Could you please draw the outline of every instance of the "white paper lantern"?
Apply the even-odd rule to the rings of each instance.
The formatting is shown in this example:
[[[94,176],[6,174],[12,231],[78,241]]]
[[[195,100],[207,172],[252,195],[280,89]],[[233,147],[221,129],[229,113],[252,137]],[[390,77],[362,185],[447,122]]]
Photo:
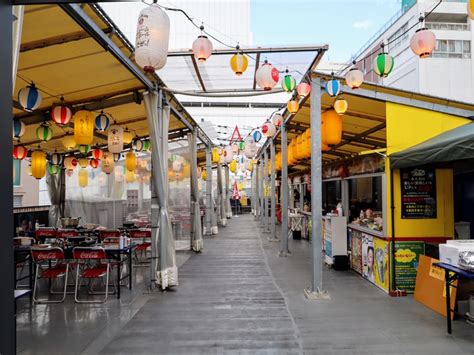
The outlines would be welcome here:
[[[184,161],[176,159],[178,160],[173,161],[172,166],[173,171],[177,173],[182,171],[183,167],[183,162]]]
[[[101,166],[102,172],[107,173],[105,174],[110,174],[113,172],[114,166],[114,162],[113,153],[112,153],[108,151],[104,151],[103,156],[101,162]]]
[[[224,148],[224,152],[223,154],[224,158],[224,162],[226,163],[230,163],[233,159],[234,154],[232,146],[227,146]]]
[[[274,67],[266,60],[263,65],[257,70],[256,75],[256,81],[259,87],[265,90],[270,90],[278,83],[279,79],[279,73],[278,69]]]
[[[108,132],[108,148],[109,152],[114,153],[118,153],[122,152],[123,148],[123,128],[120,126],[115,124],[111,126],[110,125]]]
[[[68,170],[74,170],[78,163],[77,159],[73,156],[67,156],[64,160],[64,167]]]
[[[267,123],[263,124],[261,129],[264,136],[268,138],[272,137],[275,133],[276,131],[276,127],[270,122],[265,122]]]
[[[124,170],[122,166],[115,166],[114,171],[114,176],[115,182],[120,183],[124,181]]]
[[[410,46],[413,52],[422,59],[430,56],[435,48],[436,44],[436,37],[433,32],[426,28],[422,28],[418,30],[413,36],[410,41]]]
[[[246,140],[246,142],[244,150],[244,154],[248,159],[252,158],[257,154],[258,148],[257,144],[253,140],[249,141],[251,140]]]
[[[283,121],[283,116],[281,114],[277,113],[273,115],[272,119],[272,123],[277,127],[281,126],[281,125]]]
[[[138,20],[135,49],[135,61],[143,68],[145,72],[153,73],[165,66],[167,59],[169,43],[170,21],[168,16],[165,11],[160,8],[157,4],[153,4],[141,10]]]
[[[210,56],[212,52],[213,48],[212,43],[207,37],[208,36],[201,35],[193,42],[192,49],[195,59],[199,61],[200,62],[205,62]]]
[[[356,68],[353,68],[347,73],[346,78],[346,82],[348,86],[352,89],[355,89],[359,88],[362,84],[364,80],[364,75],[362,71]]]

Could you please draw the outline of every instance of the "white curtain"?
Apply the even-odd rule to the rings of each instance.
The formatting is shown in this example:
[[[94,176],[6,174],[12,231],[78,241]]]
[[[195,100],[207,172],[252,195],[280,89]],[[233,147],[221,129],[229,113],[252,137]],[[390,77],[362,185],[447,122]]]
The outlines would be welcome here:
[[[198,183],[197,164],[197,154],[196,135],[197,134],[193,133],[188,134],[188,138],[190,149],[191,178],[191,208],[192,216],[191,221],[192,225],[191,232],[191,246],[194,251],[198,252],[202,251],[203,247],[202,229],[201,220],[201,215],[199,202],[200,200],[200,195]]]

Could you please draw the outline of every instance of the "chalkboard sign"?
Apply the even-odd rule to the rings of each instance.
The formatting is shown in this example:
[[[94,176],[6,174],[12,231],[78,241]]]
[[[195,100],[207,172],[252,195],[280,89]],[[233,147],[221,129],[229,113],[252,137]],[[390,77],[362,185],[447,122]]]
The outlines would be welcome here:
[[[425,169],[417,168],[412,168],[408,169],[401,169],[401,197],[402,205],[401,209],[402,219],[434,219],[437,217],[436,204],[436,178],[435,169],[429,168]]]

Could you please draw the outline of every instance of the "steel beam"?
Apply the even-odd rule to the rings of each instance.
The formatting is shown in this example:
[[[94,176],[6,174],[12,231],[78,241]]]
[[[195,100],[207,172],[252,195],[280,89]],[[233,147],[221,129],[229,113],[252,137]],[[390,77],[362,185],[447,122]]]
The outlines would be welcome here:
[[[276,229],[276,186],[275,155],[275,146],[273,142],[273,137],[270,142],[270,149],[271,171],[271,189],[270,193],[271,199],[271,224],[270,228],[271,234],[271,240],[277,240]]]
[[[195,58],[193,54],[191,57],[191,58],[194,69],[199,82],[201,87],[204,92],[206,92],[206,87],[203,80],[201,73]]]
[[[206,235],[210,236],[212,233],[211,228],[212,230],[212,219],[211,215],[212,211],[212,170],[211,149],[209,145],[206,150],[206,207]]]
[[[288,163],[287,159],[288,149],[286,125],[284,121],[281,126],[281,154],[282,158],[281,179],[281,185],[280,189],[281,193],[281,206],[282,212],[281,235],[281,249],[279,255],[282,256],[287,256],[290,254],[288,246],[288,200],[289,196],[288,175]]]
[[[269,207],[269,196],[268,192],[269,184],[268,177],[269,179],[268,168],[269,166],[268,153],[266,149],[264,152],[264,184],[264,212],[265,216],[264,220],[265,230],[266,233],[270,233]]]

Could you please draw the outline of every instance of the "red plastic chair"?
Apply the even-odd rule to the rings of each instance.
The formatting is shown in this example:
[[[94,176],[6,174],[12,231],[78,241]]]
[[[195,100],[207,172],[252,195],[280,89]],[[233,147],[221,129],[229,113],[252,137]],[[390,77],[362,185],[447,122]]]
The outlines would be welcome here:
[[[54,228],[40,228],[35,231],[35,239],[42,242],[47,240],[48,239],[56,239],[57,237],[57,230]]]
[[[63,302],[66,296],[68,274],[69,270],[69,265],[65,260],[64,252],[60,247],[47,248],[49,249],[41,248],[33,248],[31,252],[33,261],[36,266],[35,278],[33,292],[33,301],[36,303],[59,303]],[[54,292],[51,284],[49,292],[52,294],[62,294],[62,298],[58,300],[40,299],[36,297],[37,288],[39,279],[45,279],[54,280],[55,279],[64,278],[64,286],[62,292]]]
[[[151,246],[151,230],[138,229],[140,230],[129,230],[129,237],[133,240],[135,245],[134,252],[135,259],[137,264],[149,264],[149,262],[143,260],[144,255],[146,258],[146,252]],[[142,259],[139,258],[139,253],[142,257]]]
[[[109,260],[108,262],[105,249],[100,247],[77,247],[73,249],[73,256],[77,263],[75,293],[75,303],[102,303],[106,302],[108,296],[110,265]],[[84,300],[79,300],[78,296],[78,292],[81,286],[81,281],[85,279],[89,280],[89,293],[93,294],[91,287],[91,281],[105,277],[106,277],[105,286],[105,291],[103,294],[106,296],[101,300],[92,300],[88,301]]]
[[[99,238],[101,242],[106,244],[109,243],[113,244],[116,243],[118,244],[121,233],[119,230],[102,230],[100,231],[99,232]]]

